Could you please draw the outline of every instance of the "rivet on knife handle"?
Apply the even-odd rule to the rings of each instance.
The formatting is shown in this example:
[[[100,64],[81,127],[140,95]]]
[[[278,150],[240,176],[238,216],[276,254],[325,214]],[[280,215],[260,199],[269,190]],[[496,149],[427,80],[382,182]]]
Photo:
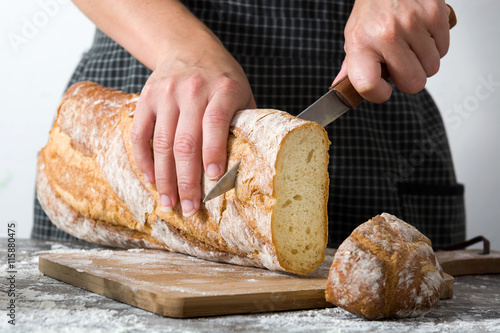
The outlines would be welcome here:
[[[339,98],[345,105],[351,109],[355,108],[363,101],[363,97],[355,90],[350,81],[347,75],[340,80],[337,84],[332,87],[336,94]]]

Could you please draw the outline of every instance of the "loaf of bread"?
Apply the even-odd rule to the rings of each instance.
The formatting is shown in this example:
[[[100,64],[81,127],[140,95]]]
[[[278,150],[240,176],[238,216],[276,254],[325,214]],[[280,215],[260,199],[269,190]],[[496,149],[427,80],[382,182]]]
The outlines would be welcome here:
[[[437,305],[445,285],[442,270],[433,252],[430,240],[412,226],[392,215],[384,213],[375,217],[356,228],[337,250],[329,274],[326,291],[326,300],[356,315],[369,319],[398,318],[422,316]]]
[[[235,189],[204,204],[196,214],[190,217],[183,217],[179,204],[172,212],[163,212],[160,207],[158,192],[154,185],[148,186],[134,161],[130,139],[130,129],[138,96],[103,87],[91,82],[80,82],[71,87],[63,97],[47,144],[39,153],[37,172],[37,194],[42,207],[56,226],[81,239],[110,246],[159,248],[192,255],[205,259],[305,274],[314,270],[324,259],[327,237],[328,161],[329,140],[325,130],[317,124],[299,119],[281,111],[256,109],[237,112],[232,121],[228,146],[228,168],[241,160]],[[202,176],[203,195],[216,183]]]

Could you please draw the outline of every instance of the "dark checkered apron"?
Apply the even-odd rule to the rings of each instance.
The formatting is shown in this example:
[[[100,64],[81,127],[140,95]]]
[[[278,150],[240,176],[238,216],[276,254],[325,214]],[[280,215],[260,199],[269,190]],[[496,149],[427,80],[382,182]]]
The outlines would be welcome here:
[[[465,217],[462,185],[457,184],[447,139],[440,114],[428,93],[424,91],[415,95],[408,95],[395,90],[389,102],[380,105],[364,102],[355,110],[348,112],[327,127],[332,144],[330,154],[329,246],[338,246],[356,226],[379,213],[389,212],[411,223],[432,240],[434,246],[443,246],[462,241],[465,237]],[[330,0],[257,0],[232,1],[228,0],[189,0],[183,1],[207,26],[213,30],[246,71],[259,108],[278,108],[296,115],[325,92],[338,71],[343,59],[343,30],[354,1]],[[69,84],[84,80],[91,80],[105,86],[131,92],[140,92],[151,72],[127,52],[101,32],[97,30],[92,47],[83,57]],[[35,207],[35,224],[31,235],[38,238],[67,239],[72,237],[53,226],[36,200]]]

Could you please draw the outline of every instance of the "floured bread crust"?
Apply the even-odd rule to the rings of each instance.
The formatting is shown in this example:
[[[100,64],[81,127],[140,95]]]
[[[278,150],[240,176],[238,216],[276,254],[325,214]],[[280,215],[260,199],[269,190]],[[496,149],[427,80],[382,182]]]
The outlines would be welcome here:
[[[355,229],[351,235],[344,241],[336,252],[329,276],[326,291],[326,300],[355,314],[368,319],[417,317],[423,315],[436,306],[445,287],[443,272],[433,252],[430,240],[412,226],[390,214],[384,213],[366,222]]]
[[[130,129],[138,96],[103,87],[91,82],[81,82],[72,86],[63,97],[47,144],[40,152],[38,162],[37,191],[40,203],[53,223],[60,228],[81,239],[111,246],[160,248],[184,253],[206,259],[287,271],[303,274],[311,272],[323,261],[327,238],[327,223],[326,206],[328,198],[328,138],[323,128],[317,124],[295,118],[284,112],[273,110],[246,110],[238,112],[233,119],[228,147],[228,167],[241,160],[236,188],[202,205],[198,213],[190,217],[183,217],[179,204],[172,212],[161,212],[158,194],[154,185],[147,187],[140,171],[134,161],[130,139]],[[313,172],[310,176],[321,180],[309,189],[316,197],[312,198],[320,211],[311,221],[300,221],[276,216],[276,203],[282,201],[276,191],[277,165],[283,164],[292,169],[296,163],[288,163],[288,154],[282,154],[282,146],[287,140],[306,135],[310,137],[308,145],[316,147]],[[297,257],[280,254],[286,252],[289,244],[277,245],[275,239],[287,239],[274,225],[286,225],[299,223],[312,225],[318,236],[306,238],[310,245],[302,250],[304,254]],[[203,176],[202,186],[205,193],[216,183]],[[295,231],[293,236],[300,238],[301,234]],[[298,159],[305,159],[299,154]]]

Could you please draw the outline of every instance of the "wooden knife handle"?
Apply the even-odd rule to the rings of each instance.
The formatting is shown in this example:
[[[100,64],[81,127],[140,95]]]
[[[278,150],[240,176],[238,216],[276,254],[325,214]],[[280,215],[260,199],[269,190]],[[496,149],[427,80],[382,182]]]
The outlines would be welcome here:
[[[351,109],[355,108],[364,100],[362,96],[357,92],[350,81],[349,77],[346,75],[339,81],[333,86],[329,89],[333,89],[338,97],[345,105]]]
[[[449,18],[449,22],[450,30],[457,24],[457,18],[453,8],[449,5],[447,4],[450,10]]]
[[[351,109],[353,109],[359,105],[363,101],[363,97],[355,90],[350,81],[347,75],[339,81],[334,85],[331,86],[330,89],[334,89],[335,93],[344,104]],[[457,23],[456,15],[453,9],[450,5],[446,5],[450,8],[449,23],[450,29],[454,27]],[[389,78],[389,74],[386,65],[382,63],[382,78],[387,79]]]

